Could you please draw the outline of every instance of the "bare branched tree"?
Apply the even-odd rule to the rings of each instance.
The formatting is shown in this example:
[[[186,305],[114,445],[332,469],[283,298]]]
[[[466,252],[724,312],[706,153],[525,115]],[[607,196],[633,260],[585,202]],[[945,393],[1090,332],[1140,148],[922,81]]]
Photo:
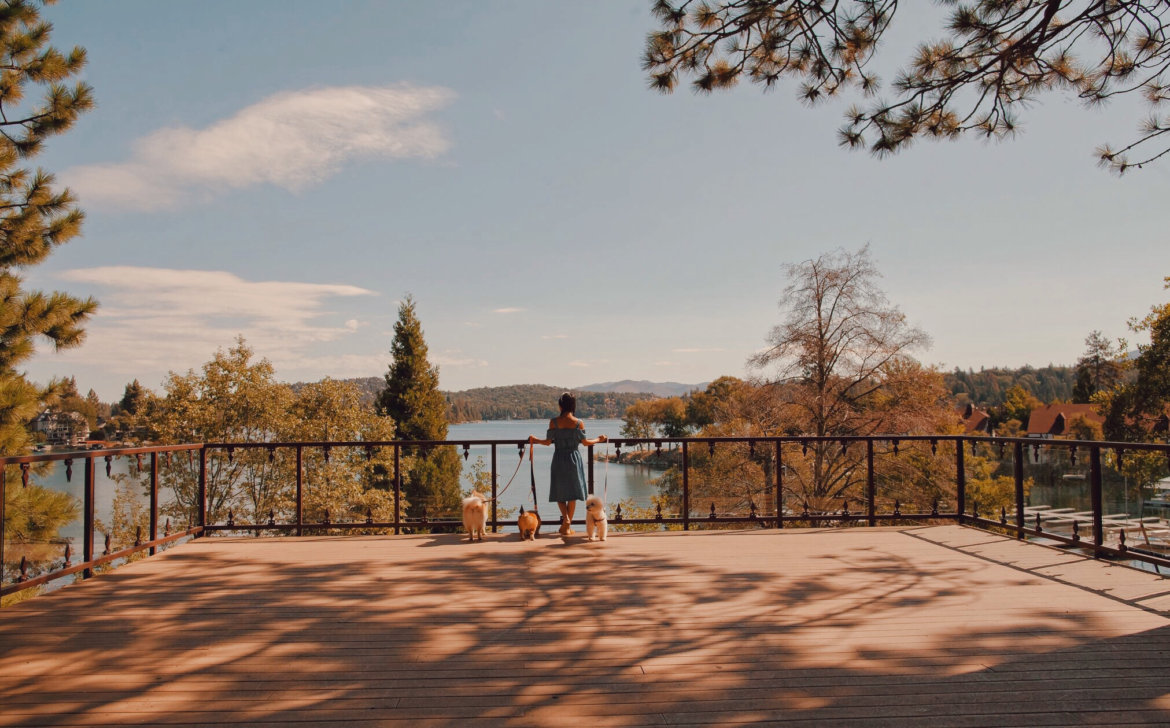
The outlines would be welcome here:
[[[784,267],[789,282],[779,303],[787,318],[769,333],[767,348],[749,360],[751,366],[773,371],[772,383],[782,389],[785,408],[800,433],[826,437],[872,434],[889,430],[910,431],[909,413],[883,403],[902,380],[915,381],[922,371],[908,354],[929,344],[929,336],[908,324],[903,313],[889,303],[875,281],[880,276],[870,257],[868,246],[856,252],[840,250]],[[817,444],[808,490],[819,496],[844,491],[851,483],[854,460],[833,445]]]
[[[881,82],[868,68],[898,8],[898,0],[723,0],[656,0],[653,10],[663,27],[649,35],[643,61],[654,89],[673,92],[681,76],[691,76],[696,91],[707,92],[732,86],[744,77],[769,89],[785,76],[800,80],[800,98],[809,105],[853,88],[871,99],[867,108],[851,106],[839,135],[842,146],[867,149],[880,156],[896,151],[920,137],[954,138],[971,131],[994,139],[1009,136],[1017,127],[1015,113],[1046,90],[1067,89],[1091,106],[1121,94],[1140,93],[1151,106],[1151,115],[1140,122],[1138,136],[1120,149],[1104,144],[1095,151],[1100,163],[1120,173],[1156,160],[1170,152],[1163,135],[1170,131],[1170,117],[1162,109],[1170,94],[1170,47],[1167,37],[1170,3],[1165,0],[935,0],[952,8],[941,40],[922,43],[891,85],[897,95],[891,100],[877,98]]]
[[[750,364],[758,368],[777,366],[776,381],[804,391],[799,403],[806,413],[809,433],[819,436],[856,434],[857,426],[853,423],[868,398],[882,388],[890,367],[912,351],[930,344],[928,335],[909,325],[898,307],[891,306],[875,282],[879,274],[871,260],[867,245],[856,253],[840,250],[784,267],[789,281],[779,305],[788,312],[785,321],[771,330],[767,349],[751,358]]]

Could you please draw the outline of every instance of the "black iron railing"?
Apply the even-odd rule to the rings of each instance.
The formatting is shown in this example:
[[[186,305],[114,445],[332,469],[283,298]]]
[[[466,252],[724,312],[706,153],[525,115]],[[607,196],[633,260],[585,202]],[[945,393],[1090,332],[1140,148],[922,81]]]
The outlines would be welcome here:
[[[1142,457],[1149,473],[1170,468],[1170,444],[936,435],[884,435],[863,437],[746,437],[611,439],[618,462],[632,450],[653,451],[672,466],[676,478],[672,496],[634,514],[611,506],[610,525],[690,529],[732,524],[762,527],[876,525],[937,520],[996,529],[1024,538],[1043,538],[1103,557],[1127,558],[1170,568],[1170,537],[1151,544],[1149,534],[1167,525],[1161,515],[1131,522],[1107,515],[1103,490],[1104,476],[1121,477],[1123,457]],[[501,456],[525,458],[527,442],[518,440],[209,443],[109,449],[0,458],[0,488],[27,488],[31,474],[45,463],[59,463],[71,483],[76,465],[83,472],[81,555],[75,564],[72,540],[58,544],[62,554],[32,572],[25,556],[17,563],[4,553],[11,534],[0,533],[0,563],[5,565],[0,595],[6,595],[75,574],[87,579],[98,567],[158,549],[179,540],[220,532],[304,534],[310,532],[455,530],[461,523],[457,513],[427,513],[425,506],[410,514],[403,513],[403,457],[441,447],[454,447],[466,457],[472,447],[490,449],[491,510],[489,524],[494,532],[517,521],[498,517]],[[337,452],[356,453],[368,463],[381,462],[381,486],[393,495],[393,515],[309,513],[305,501],[307,458],[326,465]],[[269,476],[291,480],[293,495],[290,507],[263,517],[238,518],[230,505],[209,502],[209,485],[215,469],[227,467],[244,457],[274,470]],[[109,477],[114,463],[122,461],[149,498],[149,525],[113,546],[107,529],[104,551],[96,547],[96,473],[100,462]],[[738,465],[748,463],[759,485],[734,508],[713,494],[719,490],[694,481],[711,478],[717,454],[738,453]],[[1035,481],[1043,453],[1052,493],[1060,492],[1054,473],[1088,491],[1088,508],[1049,508],[1029,504],[1024,486]],[[996,505],[968,494],[969,457],[995,466],[1001,486],[1010,477],[1011,493]],[[181,523],[173,528],[169,517],[160,527],[160,490],[172,489],[168,512]],[[587,459],[590,493],[595,489],[593,447]],[[185,499],[165,482],[187,482]],[[0,498],[0,523],[4,523],[4,500]],[[987,466],[979,480],[988,483]]]

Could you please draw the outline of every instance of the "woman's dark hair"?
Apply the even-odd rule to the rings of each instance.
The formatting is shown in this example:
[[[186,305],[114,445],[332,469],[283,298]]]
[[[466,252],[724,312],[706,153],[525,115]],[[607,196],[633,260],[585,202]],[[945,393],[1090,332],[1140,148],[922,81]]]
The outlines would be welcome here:
[[[566,392],[559,397],[558,404],[562,415],[570,413],[575,413],[576,401],[574,397],[570,393]]]

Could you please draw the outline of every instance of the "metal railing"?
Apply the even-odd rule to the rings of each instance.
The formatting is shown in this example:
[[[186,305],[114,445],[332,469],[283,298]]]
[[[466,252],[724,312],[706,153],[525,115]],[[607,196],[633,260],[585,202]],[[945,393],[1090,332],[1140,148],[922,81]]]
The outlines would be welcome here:
[[[1126,535],[1127,524],[1106,515],[1103,482],[1106,455],[1115,458],[1111,476],[1121,470],[1122,457],[1159,454],[1163,470],[1170,467],[1170,444],[934,435],[879,435],[840,437],[719,437],[612,439],[618,461],[632,449],[652,449],[661,456],[664,445],[677,478],[677,491],[665,514],[661,502],[637,515],[611,508],[610,525],[691,529],[734,524],[773,528],[837,525],[876,525],[920,521],[942,521],[1002,530],[1020,539],[1043,538],[1102,557],[1125,558],[1170,568],[1170,544],[1164,552],[1133,546]],[[441,447],[461,448],[465,460],[472,447],[490,447],[491,510],[489,524],[494,532],[517,521],[498,517],[500,450],[523,459],[528,444],[521,440],[200,443],[0,457],[0,488],[27,487],[32,472],[42,463],[60,463],[71,482],[75,463],[81,466],[83,482],[81,561],[73,563],[72,542],[63,542],[60,566],[54,560],[40,574],[29,575],[27,559],[3,572],[14,577],[0,584],[0,595],[7,595],[75,574],[87,579],[99,567],[188,538],[220,532],[302,534],[309,532],[455,530],[462,521],[453,513],[428,514],[425,508],[409,516],[403,513],[403,457]],[[393,517],[333,518],[328,510],[309,518],[304,500],[307,456],[327,464],[336,451],[359,452],[368,463],[387,452],[383,485],[393,493]],[[238,520],[233,509],[209,505],[209,468],[229,465],[244,453],[283,470],[277,475],[292,478],[292,507],[279,514],[270,509],[267,519]],[[135,467],[134,477],[149,497],[149,523],[146,534],[137,529],[132,543],[112,550],[107,530],[104,551],[97,553],[95,484],[98,464],[103,461],[107,476],[120,458]],[[1025,490],[1028,453],[1039,464],[1041,453],[1076,467],[1088,490],[1089,509],[1044,509],[1029,504]],[[712,488],[693,481],[707,477],[715,455],[731,449],[758,472],[761,486],[748,494],[746,507],[718,507]],[[998,471],[1011,466],[1011,514],[1003,503],[998,511],[968,494],[968,457],[995,458]],[[187,514],[187,523],[173,532],[168,519],[159,533],[160,474],[179,465],[189,474],[192,504],[171,503],[171,511]],[[893,486],[890,472],[902,466],[899,459],[912,457],[931,480],[917,486]],[[837,484],[810,497],[810,483],[823,477],[811,471],[829,461],[837,464]],[[589,448],[587,477],[590,493],[595,488],[593,448]],[[4,562],[8,534],[0,533],[0,565]],[[20,470],[20,484],[6,484],[12,467]],[[1106,540],[1106,531],[1119,532],[1117,544]],[[4,499],[0,498],[0,524],[4,524]],[[911,494],[905,505],[896,495]],[[1147,533],[1140,516],[1136,526]],[[922,496],[927,485],[935,494]]]

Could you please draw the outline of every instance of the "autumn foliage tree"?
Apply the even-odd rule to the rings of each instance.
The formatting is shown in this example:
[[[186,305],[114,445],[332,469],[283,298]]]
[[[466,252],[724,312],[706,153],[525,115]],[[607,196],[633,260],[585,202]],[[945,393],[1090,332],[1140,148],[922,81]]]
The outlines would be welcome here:
[[[643,62],[653,88],[670,93],[685,76],[699,93],[728,88],[745,79],[769,89],[785,78],[799,81],[799,99],[812,105],[853,91],[865,101],[848,109],[839,136],[842,145],[883,155],[900,150],[919,138],[954,138],[969,134],[1002,139],[1018,130],[1017,114],[1046,92],[1065,90],[1090,107],[1122,94],[1140,94],[1148,103],[1152,114],[1139,121],[1137,137],[1120,148],[1103,144],[1095,153],[1102,164],[1120,172],[1157,160],[1170,150],[1163,137],[1170,129],[1170,117],[1162,110],[1170,94],[1170,46],[1167,42],[1168,9],[1165,0],[1017,0],[936,1],[951,8],[940,39],[921,42],[890,85],[894,95],[885,98],[882,83],[871,66],[900,6],[897,0],[850,0],[828,3],[817,0],[657,0],[652,8],[661,26],[648,36]]]
[[[691,500],[746,514],[753,508],[768,514],[775,508],[777,465],[783,465],[783,492],[790,511],[807,503],[812,511],[841,509],[842,499],[855,497],[866,476],[866,446],[844,438],[871,435],[925,435],[953,433],[959,424],[941,374],[920,364],[910,354],[928,344],[927,334],[908,324],[903,313],[889,303],[877,284],[878,272],[865,247],[855,252],[840,250],[785,267],[788,283],[780,303],[785,319],[768,334],[768,346],[748,362],[763,375],[751,382],[723,376],[689,397],[688,414],[700,437],[739,438],[783,436],[810,439],[785,445],[780,464],[774,446],[729,441],[691,449]],[[938,484],[952,481],[954,456],[925,444],[903,443],[900,453],[886,441],[878,478],[885,498],[929,509],[934,497],[945,497]],[[679,502],[679,474],[668,472],[659,484],[668,501]]]
[[[1144,318],[1130,320],[1129,327],[1137,334],[1149,334],[1149,344],[1139,344],[1137,360],[1133,362],[1134,380],[1118,388],[1107,398],[1105,432],[1111,439],[1149,441],[1167,438],[1166,420],[1170,413],[1170,302],[1154,305]],[[1166,277],[1165,288],[1170,291],[1170,277]]]
[[[271,362],[259,358],[241,337],[229,350],[220,350],[198,370],[169,374],[161,397],[135,392],[134,413],[126,415],[130,430],[149,433],[151,439],[163,445],[191,442],[248,442],[388,441],[394,437],[394,421],[377,415],[362,402],[362,393],[354,382],[324,381],[303,386],[297,393],[276,380]],[[286,447],[269,454],[266,448],[250,448],[228,453],[218,449],[208,452],[206,481],[209,519],[222,523],[231,511],[238,522],[267,522],[270,510],[285,522],[292,517],[296,483],[295,453]],[[305,520],[320,521],[328,510],[332,520],[363,520],[369,511],[379,520],[389,520],[393,511],[393,496],[381,475],[392,465],[390,452],[375,452],[368,459],[363,449],[339,448],[327,455],[319,448],[305,448],[302,466],[305,491]],[[198,507],[198,459],[177,455],[161,472],[163,486],[175,496],[165,510],[169,516],[195,521]]]

